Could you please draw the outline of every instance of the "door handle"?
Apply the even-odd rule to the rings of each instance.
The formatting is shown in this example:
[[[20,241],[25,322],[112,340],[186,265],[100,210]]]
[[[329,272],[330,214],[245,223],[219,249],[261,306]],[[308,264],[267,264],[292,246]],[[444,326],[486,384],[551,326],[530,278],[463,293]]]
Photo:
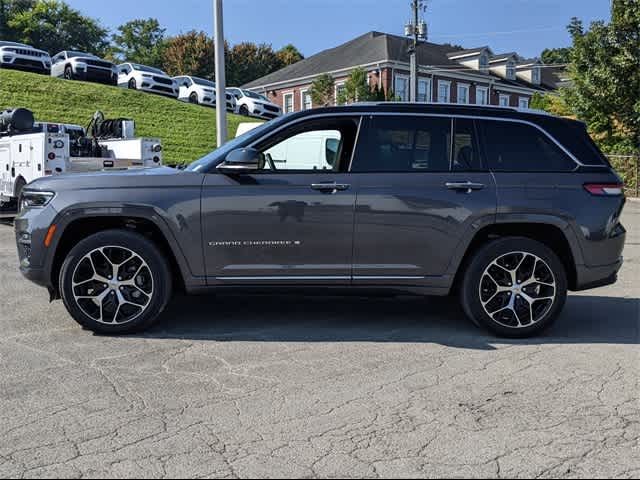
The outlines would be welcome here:
[[[341,184],[332,182],[330,183],[315,183],[310,185],[312,189],[320,191],[324,193],[335,193],[338,191],[342,191],[346,190],[351,186],[348,184]]]
[[[448,182],[445,184],[446,188],[453,190],[461,191],[465,191],[466,193],[470,193],[475,190],[480,190],[486,187],[484,184],[467,181],[465,182]]]

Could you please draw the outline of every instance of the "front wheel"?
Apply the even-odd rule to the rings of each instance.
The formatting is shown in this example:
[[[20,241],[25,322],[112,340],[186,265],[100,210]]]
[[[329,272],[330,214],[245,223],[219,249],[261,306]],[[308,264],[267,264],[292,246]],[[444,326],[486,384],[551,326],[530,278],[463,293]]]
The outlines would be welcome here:
[[[131,78],[128,83],[128,88],[131,89],[136,90],[137,88],[137,83],[135,79],[136,78]]]
[[[247,106],[246,105],[242,105],[239,109],[239,114],[243,116],[249,116],[249,110]]]
[[[555,253],[542,243],[527,238],[511,237],[491,241],[475,253],[465,272],[460,293],[462,305],[466,313],[473,322],[500,336],[514,338],[523,338],[533,336],[540,333],[552,324],[564,306],[567,295],[567,280],[564,266]]]
[[[73,71],[71,66],[66,66],[64,70],[63,78],[66,80],[73,80]]]
[[[151,326],[162,312],[171,296],[172,286],[170,271],[163,255],[155,245],[141,234],[120,230],[110,230],[97,233],[79,242],[71,251],[63,263],[59,281],[63,302],[71,316],[83,327],[101,334],[125,334],[141,331]]]
[[[199,104],[199,101],[198,96],[196,92],[192,92],[189,97],[189,103],[195,104]]]

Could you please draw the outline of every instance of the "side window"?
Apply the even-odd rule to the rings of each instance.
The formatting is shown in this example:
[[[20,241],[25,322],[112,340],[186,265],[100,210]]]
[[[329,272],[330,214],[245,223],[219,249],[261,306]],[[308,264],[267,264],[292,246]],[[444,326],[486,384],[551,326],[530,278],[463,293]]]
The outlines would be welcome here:
[[[576,165],[557,145],[540,130],[532,126],[520,123],[499,121],[480,121],[480,125],[488,167],[494,171],[525,172],[556,172],[571,171],[575,169]]]
[[[372,117],[368,124],[367,132],[362,144],[359,144],[357,155],[352,167],[352,172],[438,172],[449,171],[451,135],[451,118],[395,116],[388,117]]]
[[[266,140],[256,147],[264,157],[264,170],[269,171],[273,168],[277,171],[297,171],[301,172],[316,171],[336,172],[345,171],[351,158],[356,139],[359,119],[351,118],[340,118],[338,119],[329,119],[315,120],[294,126],[290,129],[280,132]]]
[[[455,118],[454,123],[455,132],[453,146],[452,171],[479,171],[483,169],[478,143],[477,135],[474,126],[474,121],[470,119]]]
[[[342,138],[340,131],[334,130],[315,130],[309,132],[299,133],[275,145],[264,152],[265,156],[270,156],[277,170],[329,170],[334,171],[334,167],[337,167],[337,155]],[[329,141],[333,143],[335,151],[331,151],[326,146]],[[267,161],[266,166],[270,167],[270,162]]]

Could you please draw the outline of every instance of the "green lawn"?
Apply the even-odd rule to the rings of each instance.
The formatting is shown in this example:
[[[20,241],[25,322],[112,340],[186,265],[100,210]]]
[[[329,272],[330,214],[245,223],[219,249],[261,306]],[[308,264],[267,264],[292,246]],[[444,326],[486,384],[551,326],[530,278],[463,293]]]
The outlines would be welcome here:
[[[36,120],[63,123],[71,123],[86,126],[96,110],[101,110],[107,118],[125,117],[135,119],[137,136],[156,137],[161,139],[164,149],[164,163],[169,164],[188,163],[213,150],[216,142],[215,109],[189,104],[157,95],[86,82],[67,81],[29,73],[5,70],[0,70],[0,109],[12,107],[22,107],[33,110]],[[229,134],[232,138],[243,117],[235,115],[228,115]]]

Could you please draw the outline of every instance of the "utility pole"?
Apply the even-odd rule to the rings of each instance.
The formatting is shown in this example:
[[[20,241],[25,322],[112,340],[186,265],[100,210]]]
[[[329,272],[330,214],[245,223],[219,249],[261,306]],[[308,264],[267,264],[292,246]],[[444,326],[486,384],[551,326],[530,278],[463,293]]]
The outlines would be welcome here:
[[[222,146],[227,140],[227,123],[226,100],[226,85],[225,64],[224,43],[223,20],[223,11],[222,0],[214,0],[214,32],[215,54],[215,71],[216,93],[216,110],[217,144],[218,147]]]
[[[426,22],[419,20],[419,11],[424,8],[424,0],[412,0],[411,4],[413,15],[412,21],[405,25],[405,35],[412,38],[412,41],[408,52],[410,56],[410,101],[414,103],[418,101],[418,72],[417,49],[420,40],[426,40],[427,34]]]

